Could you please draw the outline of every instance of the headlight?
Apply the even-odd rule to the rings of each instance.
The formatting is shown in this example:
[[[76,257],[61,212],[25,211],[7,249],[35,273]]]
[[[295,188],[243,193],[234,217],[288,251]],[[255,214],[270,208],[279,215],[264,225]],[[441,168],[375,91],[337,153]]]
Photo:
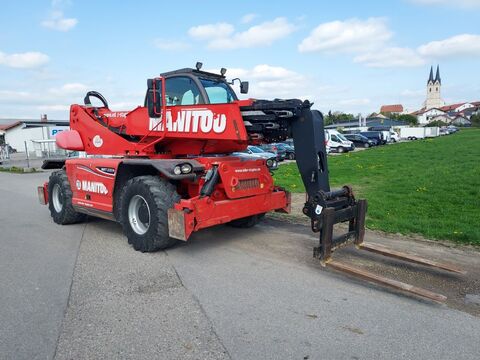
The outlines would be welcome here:
[[[173,171],[175,175],[180,175],[182,172],[181,167],[178,165],[174,167]]]
[[[188,164],[183,164],[181,167],[181,173],[186,174],[190,173],[192,171],[192,167],[191,165],[187,163]]]

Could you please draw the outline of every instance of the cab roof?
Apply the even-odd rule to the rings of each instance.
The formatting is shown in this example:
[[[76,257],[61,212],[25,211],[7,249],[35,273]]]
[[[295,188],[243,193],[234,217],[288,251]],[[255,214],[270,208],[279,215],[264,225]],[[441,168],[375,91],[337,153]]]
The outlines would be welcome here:
[[[168,72],[167,72],[159,74],[163,77],[169,77],[174,75],[178,75],[187,74],[195,76],[203,77],[216,80],[225,81],[226,77],[218,73],[214,73],[198,70],[191,68],[185,68]]]

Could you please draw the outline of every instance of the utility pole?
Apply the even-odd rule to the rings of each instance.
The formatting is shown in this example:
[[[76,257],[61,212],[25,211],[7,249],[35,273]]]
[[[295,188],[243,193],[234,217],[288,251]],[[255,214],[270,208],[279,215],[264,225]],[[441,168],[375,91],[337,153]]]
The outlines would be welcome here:
[[[29,156],[28,152],[27,141],[24,141],[25,148],[26,154],[27,165],[28,169],[30,167],[29,162]]]

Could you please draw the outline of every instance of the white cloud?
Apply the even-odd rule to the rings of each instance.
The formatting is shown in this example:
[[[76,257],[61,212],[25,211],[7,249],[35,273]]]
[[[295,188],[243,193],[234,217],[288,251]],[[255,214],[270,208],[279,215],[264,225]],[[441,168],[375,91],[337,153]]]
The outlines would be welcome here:
[[[30,52],[11,54],[7,54],[0,52],[0,65],[4,65],[9,67],[21,69],[31,69],[40,67],[44,65],[49,62],[49,57],[45,54],[38,52]]]
[[[242,32],[238,32],[234,33],[234,29],[232,25],[223,23],[217,24],[204,25],[193,27],[189,30],[189,35],[195,38],[209,41],[207,47],[214,49],[231,49],[267,46],[278,40],[287,36],[295,30],[295,26],[288,22],[286,18],[280,17],[270,21],[264,22],[258,25],[255,25]]]
[[[84,84],[80,83],[67,83],[57,88],[53,88],[49,89],[49,93],[55,95],[55,96],[68,97],[74,95],[81,95],[85,94],[88,89],[88,86]]]
[[[479,8],[480,6],[480,0],[458,0],[454,1],[448,0],[410,0],[410,2],[422,5],[428,5],[426,6],[435,5],[440,5],[450,7],[455,7],[467,9],[475,8]]]
[[[354,58],[354,62],[358,63],[362,63],[369,67],[411,67],[420,66],[425,64],[425,60],[412,49],[408,48],[391,47],[372,52],[359,55]]]
[[[192,37],[198,39],[205,40],[222,37],[227,37],[233,33],[234,29],[233,25],[226,23],[218,23],[214,24],[208,24],[191,27],[188,31],[188,34]]]
[[[68,112],[70,108],[70,106],[68,105],[60,105],[56,104],[58,105],[41,105],[37,107],[37,109],[43,112]]]
[[[466,34],[461,34],[439,41],[433,41],[419,47],[418,46],[418,51],[422,56],[438,58],[443,57],[480,56],[480,35]]]
[[[347,99],[341,100],[337,103],[340,105],[345,106],[359,106],[366,105],[370,104],[370,99],[366,98],[354,98],[352,99]]]
[[[161,50],[170,51],[179,51],[188,49],[191,46],[187,43],[182,41],[171,40],[159,39],[155,39],[154,42],[155,47],[156,47]]]
[[[23,103],[31,97],[30,93],[25,91],[5,90],[0,90],[0,103],[15,104]]]
[[[298,48],[299,52],[351,53],[368,51],[379,48],[388,40],[392,37],[392,32],[388,29],[385,18],[370,18],[366,20],[350,19],[343,21],[334,21],[321,24],[314,29],[307,38],[306,38],[299,44]]]
[[[294,71],[278,66],[273,66],[266,64],[259,64],[250,69],[240,68],[229,68],[227,71],[227,76],[229,79],[237,77],[250,82],[250,90],[246,97],[261,98],[306,98],[310,96],[312,85],[308,79],[302,75]],[[214,72],[218,73],[218,70],[207,70]],[[239,86],[236,82],[235,86]]]
[[[241,23],[246,24],[251,22],[256,18],[258,17],[258,14],[252,13],[251,13],[244,15],[241,19]]]
[[[416,90],[404,89],[400,94],[400,96],[407,98],[417,98],[425,95],[425,90]]]
[[[52,11],[50,15],[49,19],[42,21],[41,24],[43,27],[58,31],[66,32],[72,29],[77,25],[78,21],[76,18],[65,18],[62,11]]]

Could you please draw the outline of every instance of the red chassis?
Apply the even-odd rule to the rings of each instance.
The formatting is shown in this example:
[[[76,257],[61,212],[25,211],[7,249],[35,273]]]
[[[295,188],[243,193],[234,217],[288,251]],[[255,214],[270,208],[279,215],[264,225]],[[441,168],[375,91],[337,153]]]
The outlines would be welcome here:
[[[195,180],[187,179],[178,181],[177,190],[183,198],[168,211],[169,236],[186,241],[194,231],[239,219],[272,211],[290,212],[290,194],[275,185],[264,160],[244,160],[237,157],[229,157],[208,157],[194,158],[206,172],[216,165],[221,179],[210,196],[201,196],[200,191],[205,183],[205,178],[199,177]],[[132,167],[143,166],[139,160],[125,158],[78,158],[65,160],[65,169],[72,193],[72,206],[78,212],[112,220],[120,220],[117,210],[120,204],[120,194]],[[43,203],[48,203],[48,182],[40,190]],[[188,161],[192,164],[192,159],[180,159],[180,161]],[[168,159],[159,159],[158,162],[165,163]],[[155,160],[148,160],[145,162],[155,164]]]

